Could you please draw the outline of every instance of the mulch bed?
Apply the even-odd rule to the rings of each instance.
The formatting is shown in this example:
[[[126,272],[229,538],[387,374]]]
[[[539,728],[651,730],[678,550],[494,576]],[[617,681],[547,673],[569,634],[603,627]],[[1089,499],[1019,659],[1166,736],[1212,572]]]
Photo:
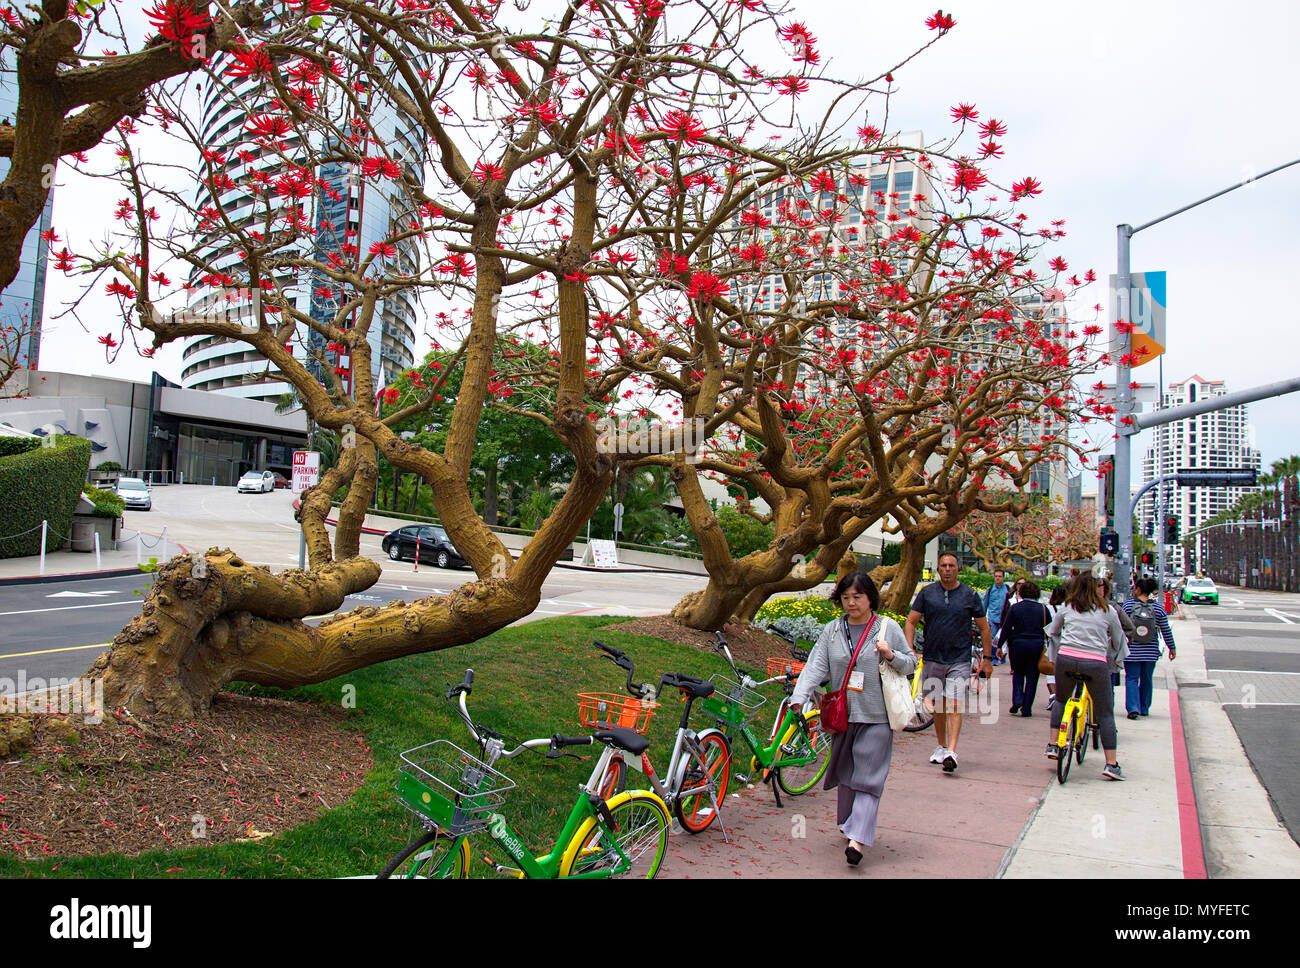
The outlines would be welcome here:
[[[155,722],[123,716],[88,725],[81,715],[37,717],[33,745],[24,755],[0,761],[0,851],[31,858],[116,852],[130,856],[151,850],[194,846],[197,841],[215,843],[260,839],[315,819],[322,810],[344,803],[362,782],[372,765],[371,751],[360,734],[337,726],[344,712],[302,703],[222,693],[214,700],[209,717],[197,723]]]
[[[786,640],[751,626],[727,624],[722,631],[737,666],[763,672],[768,657],[789,657],[790,645]],[[610,630],[639,634],[693,647],[705,652],[713,652],[716,640],[714,633],[691,629],[680,624],[667,615],[642,618],[609,626]]]

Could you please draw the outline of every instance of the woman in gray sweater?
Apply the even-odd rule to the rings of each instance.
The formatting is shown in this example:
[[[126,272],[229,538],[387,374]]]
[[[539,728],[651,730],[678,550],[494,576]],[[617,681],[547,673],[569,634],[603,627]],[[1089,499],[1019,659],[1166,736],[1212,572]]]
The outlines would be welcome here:
[[[809,702],[818,683],[829,678],[831,690],[843,687],[851,658],[860,641],[863,645],[847,683],[848,730],[834,736],[824,786],[828,790],[838,787],[837,823],[848,841],[845,852],[848,864],[857,866],[862,857],[862,847],[873,845],[880,801],[892,754],[892,737],[881,686],[879,664],[882,659],[906,677],[916,669],[916,659],[896,621],[877,613],[880,597],[874,582],[861,571],[841,579],[830,598],[846,613],[825,626],[798,680],[791,701],[796,711]]]
[[[1114,716],[1114,700],[1111,673],[1119,669],[1128,650],[1127,638],[1118,616],[1107,601],[1104,585],[1091,574],[1083,574],[1073,580],[1066,600],[1047,627],[1048,658],[1055,663],[1056,696],[1051,708],[1050,730],[1047,757],[1054,759],[1063,753],[1055,744],[1065,704],[1074,689],[1074,676],[1084,679],[1093,702],[1106,764],[1102,774],[1108,780],[1123,780],[1124,776],[1117,760],[1117,731]]]

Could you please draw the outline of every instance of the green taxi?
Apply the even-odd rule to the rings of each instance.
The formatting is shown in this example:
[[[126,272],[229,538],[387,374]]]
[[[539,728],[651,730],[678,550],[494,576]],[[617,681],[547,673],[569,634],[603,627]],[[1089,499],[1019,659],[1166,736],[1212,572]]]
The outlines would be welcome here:
[[[1192,604],[1201,603],[1219,604],[1219,592],[1214,582],[1207,578],[1193,578],[1188,580],[1182,595],[1183,602]]]

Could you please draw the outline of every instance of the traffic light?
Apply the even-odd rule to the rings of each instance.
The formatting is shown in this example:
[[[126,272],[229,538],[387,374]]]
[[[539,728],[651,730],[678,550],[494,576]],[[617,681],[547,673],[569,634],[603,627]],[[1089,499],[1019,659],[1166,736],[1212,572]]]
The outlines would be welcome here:
[[[1099,549],[1102,554],[1113,555],[1117,554],[1119,549],[1119,534],[1113,531],[1103,531],[1100,536]]]
[[[1145,523],[1145,534],[1147,538],[1154,538],[1154,519],[1148,519]]]
[[[1154,564],[1154,555],[1149,551],[1143,551],[1141,558],[1142,565],[1150,565]]]
[[[1179,527],[1179,517],[1176,515],[1168,515],[1165,522],[1165,544],[1178,544],[1180,532]]]

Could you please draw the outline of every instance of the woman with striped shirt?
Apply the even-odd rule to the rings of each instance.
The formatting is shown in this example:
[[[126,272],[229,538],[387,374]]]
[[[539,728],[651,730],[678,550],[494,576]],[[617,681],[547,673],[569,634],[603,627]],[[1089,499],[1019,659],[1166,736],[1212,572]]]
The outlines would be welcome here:
[[[1155,578],[1141,578],[1135,582],[1135,596],[1124,602],[1123,609],[1131,616],[1141,608],[1152,615],[1154,628],[1144,632],[1140,628],[1138,636],[1130,640],[1129,653],[1124,662],[1125,675],[1126,708],[1129,720],[1148,716],[1153,696],[1153,683],[1155,666],[1160,656],[1159,638],[1162,637],[1168,649],[1171,660],[1175,657],[1175,645],[1165,609],[1158,603],[1154,595],[1159,586]]]

